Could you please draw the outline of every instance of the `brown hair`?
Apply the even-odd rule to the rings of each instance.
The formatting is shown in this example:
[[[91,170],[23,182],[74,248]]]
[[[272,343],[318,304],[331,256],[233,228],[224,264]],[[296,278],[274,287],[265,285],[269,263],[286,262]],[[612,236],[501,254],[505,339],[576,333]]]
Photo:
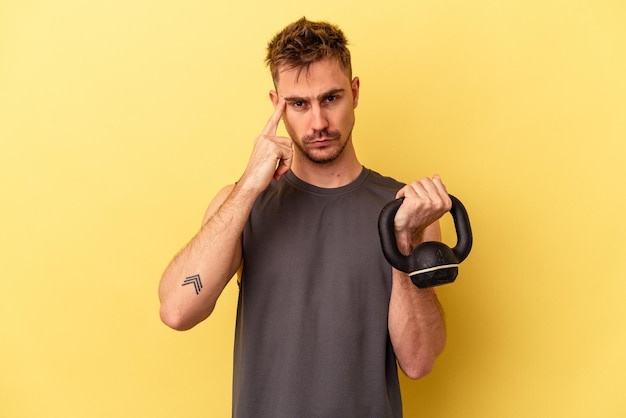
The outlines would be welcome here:
[[[347,40],[342,31],[335,25],[325,22],[311,22],[304,17],[287,26],[270,41],[267,48],[266,62],[270,69],[274,83],[278,81],[280,71],[298,69],[298,77],[302,70],[308,69],[310,65],[323,59],[332,58],[337,59],[343,70],[350,79],[352,78],[351,59]]]

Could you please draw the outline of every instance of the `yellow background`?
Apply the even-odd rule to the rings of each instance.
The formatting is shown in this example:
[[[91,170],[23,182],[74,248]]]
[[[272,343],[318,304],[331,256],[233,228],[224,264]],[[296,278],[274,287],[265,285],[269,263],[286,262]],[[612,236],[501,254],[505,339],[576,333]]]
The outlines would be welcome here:
[[[0,3],[0,416],[9,418],[60,417],[227,417],[230,413],[231,357],[236,287],[230,284],[211,319],[185,334],[167,329],[158,319],[157,282],[168,261],[198,229],[205,207],[221,186],[237,179],[246,163],[252,142],[272,111],[267,95],[272,83],[263,62],[266,41],[280,28],[301,16],[338,22],[351,40],[355,75],[361,78],[361,97],[354,139],[363,164],[404,181],[438,173],[469,209],[476,244],[456,283],[439,289],[449,328],[448,346],[431,375],[421,381],[402,380],[406,417],[622,417],[626,415],[626,284],[625,251],[626,5],[622,0],[500,1],[487,0],[306,2],[123,0],[5,0]],[[446,239],[454,241],[450,222],[444,221]]]

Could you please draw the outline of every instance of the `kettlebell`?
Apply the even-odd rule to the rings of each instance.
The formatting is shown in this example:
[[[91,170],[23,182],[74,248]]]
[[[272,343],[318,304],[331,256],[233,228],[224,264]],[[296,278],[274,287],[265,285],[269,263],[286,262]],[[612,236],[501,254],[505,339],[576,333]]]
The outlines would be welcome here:
[[[452,249],[443,243],[432,241],[423,243],[416,247],[409,256],[405,256],[398,250],[394,228],[395,215],[403,202],[404,198],[396,199],[386,204],[380,214],[378,224],[380,238],[384,256],[393,267],[409,274],[412,281],[417,287],[424,288],[451,283],[455,280],[458,274],[458,265],[469,255],[473,240],[468,214],[464,206],[456,197],[449,195],[452,202],[450,212],[453,218],[457,237],[456,246]]]

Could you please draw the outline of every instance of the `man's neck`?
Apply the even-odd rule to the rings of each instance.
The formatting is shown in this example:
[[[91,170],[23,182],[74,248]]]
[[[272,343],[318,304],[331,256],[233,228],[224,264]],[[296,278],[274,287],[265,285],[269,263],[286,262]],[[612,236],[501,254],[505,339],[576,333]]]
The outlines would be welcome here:
[[[294,174],[303,181],[320,188],[338,188],[350,184],[361,174],[363,167],[358,160],[352,146],[346,148],[336,160],[323,164],[312,162],[302,155],[298,153],[294,153],[294,160],[291,168]]]

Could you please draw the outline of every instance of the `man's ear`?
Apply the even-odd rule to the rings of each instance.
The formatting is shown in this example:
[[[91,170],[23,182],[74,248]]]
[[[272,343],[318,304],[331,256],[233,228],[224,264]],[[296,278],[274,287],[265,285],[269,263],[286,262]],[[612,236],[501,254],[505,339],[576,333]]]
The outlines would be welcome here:
[[[358,77],[354,77],[351,84],[351,88],[353,97],[353,108],[356,108],[358,105],[360,86],[360,81]]]
[[[276,107],[279,101],[279,97],[276,91],[272,90],[270,90],[269,95],[269,97],[274,107]]]

